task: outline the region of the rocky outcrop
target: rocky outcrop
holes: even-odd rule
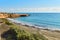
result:
[[[22,17],[30,16],[27,14],[10,14],[9,17],[10,18]]]
[[[0,13],[0,18],[12,18],[23,17],[30,16],[27,14],[23,14],[11,13]]]

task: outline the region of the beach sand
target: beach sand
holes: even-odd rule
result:
[[[27,30],[32,33],[37,33],[38,32],[42,35],[43,35],[49,40],[60,40],[60,31],[58,30],[53,30],[45,29],[37,28],[33,26],[31,26],[23,25],[16,23],[15,24],[19,25],[21,29],[23,29]]]

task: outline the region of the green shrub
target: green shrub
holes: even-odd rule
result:
[[[4,18],[1,18],[2,22],[3,22],[8,25],[12,25],[12,23],[8,20]]]
[[[49,40],[46,38],[42,35],[38,33],[34,34],[35,33],[31,33],[23,29],[20,29],[18,26],[14,25],[12,25],[14,26],[10,28],[14,29],[17,34],[16,37],[17,35],[17,40]]]

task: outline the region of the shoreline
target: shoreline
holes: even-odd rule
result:
[[[14,23],[19,24],[30,27],[35,28],[36,28],[44,30],[56,31],[60,31],[60,29],[59,29],[47,28],[39,26],[35,26],[34,24],[27,23],[16,20],[9,18],[7,18],[8,20]]]

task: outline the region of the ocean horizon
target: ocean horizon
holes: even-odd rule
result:
[[[48,28],[49,29],[60,30],[60,13],[26,13],[30,15],[31,16],[23,17],[15,18],[14,20],[20,21],[21,22],[27,24],[33,25],[39,27]]]

